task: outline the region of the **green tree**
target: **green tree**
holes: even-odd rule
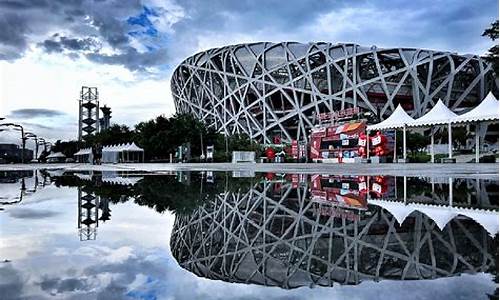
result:
[[[499,67],[498,63],[499,59],[499,47],[498,43],[495,43],[495,45],[489,49],[486,58],[492,65],[495,73],[498,78]],[[496,41],[498,39],[499,35],[499,22],[497,19],[495,22],[491,23],[489,27],[483,32],[482,36],[484,36],[489,37],[492,41]]]
[[[129,126],[123,125],[113,124],[107,129],[93,135],[88,136],[85,140],[86,147],[90,147],[98,143],[102,145],[110,145],[126,143],[133,142],[135,137],[134,132],[130,130]]]
[[[76,153],[81,146],[81,145],[82,144],[75,140],[65,141],[57,140],[51,148],[51,151],[55,153],[55,152],[59,152],[63,153],[66,157],[70,158],[73,157],[74,153]]]

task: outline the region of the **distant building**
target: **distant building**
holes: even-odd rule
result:
[[[111,108],[104,105],[104,106],[100,108],[103,114],[103,117],[99,119],[100,125],[100,131],[102,131],[107,130],[110,126],[111,112]]]
[[[18,145],[14,144],[0,143],[0,163],[18,163],[22,161],[22,150]],[[32,160],[33,158],[33,151],[29,149],[25,149],[24,152],[24,161],[27,162]]]

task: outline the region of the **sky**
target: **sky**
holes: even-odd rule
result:
[[[185,58],[205,49],[238,43],[264,41],[333,42],[351,42],[366,46],[389,47],[414,47],[455,52],[462,54],[484,54],[494,42],[480,35],[498,16],[498,0],[466,1],[459,0],[419,1],[391,0],[331,1],[323,0],[309,1],[289,0],[285,1],[171,0],[0,0],[0,116],[9,121],[21,123],[30,131],[51,140],[77,138],[78,98],[81,86],[95,86],[99,88],[100,102],[112,108],[112,122],[130,126],[162,114],[169,116],[176,112],[170,89],[170,77],[176,66]],[[17,131],[0,132],[0,141],[19,139]]]

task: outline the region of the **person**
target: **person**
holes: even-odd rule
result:
[[[95,165],[97,164],[97,149],[96,145],[92,145],[91,149],[92,153],[92,164]]]
[[[101,164],[102,156],[102,145],[99,143],[97,143],[96,148],[97,164],[99,165]]]

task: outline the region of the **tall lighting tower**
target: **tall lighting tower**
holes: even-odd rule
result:
[[[79,104],[79,125],[78,140],[80,141],[90,135],[99,132],[99,97],[97,87],[89,87],[83,86],[80,93]]]

